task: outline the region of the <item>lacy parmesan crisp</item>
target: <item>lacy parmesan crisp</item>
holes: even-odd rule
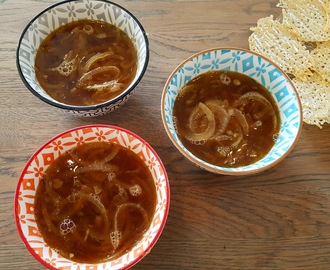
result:
[[[281,0],[278,6],[284,9],[282,10],[283,20],[283,24],[296,34],[301,41],[307,42],[326,41],[330,39],[329,17],[330,13],[328,6],[328,1],[324,0]]]
[[[257,26],[250,29],[254,32],[249,36],[249,43],[250,49],[267,57],[277,64],[286,72],[302,78],[306,77],[307,75],[311,75],[311,70],[314,66],[314,61],[306,47],[298,41],[294,35],[278,20],[273,20],[273,16],[258,19]]]
[[[303,119],[305,123],[319,126],[321,129],[323,124],[330,123],[330,18],[330,0],[281,0],[277,6],[282,8],[281,22],[278,20],[273,20],[272,16],[260,19],[256,27],[251,29],[253,32],[249,39],[250,49],[266,56],[279,65],[287,73],[292,75],[294,84],[301,99],[303,111]]]
[[[315,68],[316,72],[320,74],[329,84],[330,82],[330,41],[325,41],[327,42],[318,42],[316,43],[316,47],[315,49],[311,51],[311,55],[315,61]]]
[[[297,90],[302,104],[303,110],[303,118],[305,123],[313,125],[316,125],[321,128],[324,123],[330,123],[330,84],[324,80],[321,76],[316,73],[312,74],[314,75],[307,76],[307,78],[303,80],[299,78],[295,78],[292,80]]]

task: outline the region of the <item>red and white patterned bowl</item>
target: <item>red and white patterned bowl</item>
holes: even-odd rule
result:
[[[37,260],[50,269],[75,270],[103,270],[128,269],[139,261],[148,254],[158,239],[165,225],[169,209],[170,196],[169,183],[165,169],[159,157],[149,144],[140,137],[129,131],[119,127],[107,125],[89,125],[75,128],[64,132],[54,137],[39,148],[31,157],[26,164],[21,174],[17,185],[15,197],[15,217],[18,230],[20,236],[29,251]],[[110,261],[98,264],[82,264],[71,261],[62,257],[49,247],[44,241],[38,230],[34,213],[34,203],[35,193],[39,182],[43,174],[47,168],[59,155],[72,148],[88,142],[95,142],[102,141],[117,143],[133,151],[143,160],[150,170],[156,186],[157,198],[156,209],[150,226],[140,241],[128,252],[115,260]]]

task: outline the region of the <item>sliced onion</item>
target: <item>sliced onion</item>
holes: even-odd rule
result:
[[[218,136],[222,134],[226,129],[230,119],[230,115],[227,112],[221,105],[221,103],[215,100],[210,100],[205,103],[208,108],[212,111],[214,115],[218,125],[217,127],[216,134]]]
[[[95,206],[95,207],[99,212],[101,214],[106,216],[107,214],[106,209],[102,202],[98,199],[96,198],[91,194],[85,194],[83,193],[76,195],[82,199],[86,199],[84,200],[88,201]],[[108,219],[106,218],[105,217],[105,221],[106,225],[108,223]]]
[[[275,111],[273,107],[269,101],[263,96],[260,93],[252,91],[253,92],[248,92],[239,98],[237,103],[239,106],[243,105],[243,106],[247,105],[250,101],[256,101],[260,103],[265,106],[265,108],[262,112],[257,115],[255,114],[253,115],[254,119],[259,120],[260,120],[266,116],[266,115],[271,117],[273,121],[274,129],[276,129],[277,125],[277,119]]]
[[[232,114],[234,118],[238,121],[239,124],[242,128],[245,135],[248,135],[249,131],[249,126],[245,117],[241,111],[235,108],[232,109]]]
[[[91,89],[87,88],[92,86],[91,82],[93,78],[98,76],[102,77],[102,73],[104,75],[105,73],[106,77],[107,78],[100,78],[103,80],[96,80],[100,83],[96,83],[93,85],[99,85],[115,80],[119,77],[120,73],[120,71],[117,67],[113,66],[101,66],[103,67],[98,67],[84,74],[78,81],[77,86],[87,90]]]
[[[129,207],[138,210],[142,215],[143,219],[143,223],[146,223],[148,219],[148,216],[145,210],[140,204],[132,203],[126,203],[122,204],[118,207],[116,212],[114,216],[114,229],[110,234],[110,239],[113,246],[114,250],[116,250],[120,243],[121,239],[121,233],[118,229],[118,216],[121,210],[122,211],[124,209]]]
[[[117,80],[114,80],[100,84],[91,85],[87,86],[86,87],[87,90],[95,90],[99,91],[102,90],[106,90],[110,92],[116,92],[122,89],[123,89],[124,85],[123,83],[118,83],[118,81]]]
[[[95,160],[99,153],[100,152],[101,152],[101,156],[104,151],[103,149],[99,150],[99,146],[96,144],[89,144],[89,145],[84,151],[80,151],[80,155],[79,155],[73,151],[70,151],[70,154],[74,162],[79,165],[90,165],[94,160],[94,162],[102,164],[110,161],[114,158],[115,158],[121,148],[118,145],[114,144],[111,146],[111,150],[110,151],[108,147],[107,150],[111,152],[102,159],[97,160]],[[79,156],[84,156],[85,158],[84,159]]]
[[[113,55],[113,52],[111,51],[107,51],[109,52],[98,53],[89,58],[82,70],[84,73],[89,71],[93,64],[95,64],[97,61],[102,60],[109,57]]]
[[[148,218],[147,212],[145,210],[140,204],[132,203],[125,203],[121,205],[120,205],[117,210],[115,214],[114,221],[114,230],[117,231],[118,231],[118,216],[120,212],[121,211],[126,208],[131,207],[129,208],[133,208],[137,210],[141,213],[143,217],[144,223],[147,222]]]
[[[105,239],[107,234],[108,234],[110,221],[109,220],[106,209],[102,202],[91,194],[79,194],[78,196],[94,205],[95,209],[98,210],[102,217],[104,222],[103,229],[103,231],[102,232],[98,232],[90,228],[89,235],[97,240],[103,240]]]
[[[113,147],[113,151],[103,159],[97,162],[102,163],[106,163],[114,159],[117,155],[120,149],[121,148],[117,145],[114,145]]]
[[[263,104],[268,107],[268,106],[272,107],[271,103],[263,96],[260,93],[253,91],[249,92],[248,92],[243,95],[237,100],[237,104],[240,106],[243,105],[243,106],[247,105],[250,101],[257,101]]]
[[[76,168],[75,172],[79,174],[82,173],[89,173],[95,171],[100,171],[110,173],[108,172],[113,172],[117,170],[117,166],[109,164],[102,163],[96,162],[84,167],[80,167]]]
[[[222,143],[223,142],[232,140],[231,136],[224,134],[220,134],[222,135],[215,135],[210,138],[210,140],[214,141],[218,143]]]
[[[192,131],[193,124],[194,119],[199,118],[198,113],[199,115],[202,111],[202,114],[206,116],[207,120],[207,126],[204,131],[199,133],[193,132],[193,131],[185,136],[188,140],[193,141],[205,141],[212,137],[215,132],[216,127],[214,114],[212,112],[206,105],[200,102],[195,108],[192,112],[189,119],[189,123]]]
[[[237,148],[239,144],[240,144],[243,139],[243,133],[241,128],[238,129],[239,132],[235,134],[239,134],[238,135],[235,139],[235,137],[232,137],[236,140],[230,145],[234,148]]]

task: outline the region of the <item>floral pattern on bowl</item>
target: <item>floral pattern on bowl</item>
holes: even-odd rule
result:
[[[164,167],[160,159],[157,154],[146,141],[129,131],[118,127],[106,125],[94,125],[75,128],[62,133],[53,138],[34,153],[25,166],[20,176],[17,187],[15,197],[15,217],[18,230],[23,241],[30,253],[45,266],[51,269],[82,270],[104,270],[127,269],[135,264],[148,254],[158,239],[165,225],[169,209],[169,202],[170,198],[168,178]],[[143,160],[150,170],[155,182],[157,195],[157,201],[155,213],[150,227],[144,235],[142,240],[137,243],[130,251],[115,260],[98,264],[82,264],[70,261],[60,256],[44,242],[35,222],[34,209],[34,203],[35,193],[39,182],[43,174],[47,168],[59,155],[72,148],[85,143],[96,141],[105,141],[119,144],[133,151]]]

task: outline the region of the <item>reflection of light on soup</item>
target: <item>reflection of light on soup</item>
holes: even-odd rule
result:
[[[253,79],[241,73],[230,71],[208,71],[189,81],[179,92],[174,104],[173,113],[174,125],[181,141],[189,151],[204,161],[215,165],[227,167],[237,167],[251,164],[265,156],[272,147],[280,126],[279,111],[274,99],[268,91],[259,83]]]
[[[132,151],[119,145],[105,142],[95,142],[82,145],[70,150],[59,157],[55,161],[46,171],[38,186],[35,201],[35,216],[38,227],[46,243],[64,257],[77,262],[90,263],[98,263],[119,257],[132,248],[135,243],[141,239],[143,234],[150,225],[155,210],[156,198],[155,184],[146,164]]]
[[[41,44],[37,52],[35,65],[36,75],[39,82],[43,89],[53,98],[63,103],[73,105],[89,105],[101,103],[111,99],[118,95],[126,89],[133,80],[135,76],[137,68],[137,53],[133,43],[127,35],[122,30],[115,26],[104,22],[91,20],[79,20],[63,25],[49,34]]]

